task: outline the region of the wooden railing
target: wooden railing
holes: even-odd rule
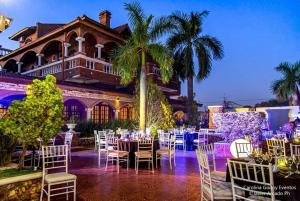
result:
[[[86,68],[92,70],[99,71],[104,73],[111,74],[118,76],[120,75],[120,73],[116,71],[114,71],[111,64],[99,59],[91,58],[81,54],[79,54],[65,59],[65,71],[76,68],[81,67]],[[61,60],[45,65],[36,68],[22,73],[24,75],[32,76],[37,77],[41,77],[45,76],[49,74],[56,74],[62,72],[62,62]]]

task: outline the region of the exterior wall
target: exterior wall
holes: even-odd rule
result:
[[[209,116],[209,128],[214,128],[215,126],[213,123],[213,114],[216,113],[223,113],[224,111],[224,107],[222,106],[208,106]]]
[[[294,121],[297,117],[298,113],[300,112],[299,107],[300,106],[284,106],[282,107],[260,107],[256,108],[257,113],[258,112],[262,112],[266,114],[266,119],[267,117],[270,129],[271,130],[277,130],[277,129],[290,121]]]

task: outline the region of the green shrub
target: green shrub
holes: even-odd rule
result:
[[[94,130],[112,129],[112,130],[116,131],[119,128],[131,130],[135,129],[137,126],[137,122],[136,122],[132,120],[111,120],[105,123],[95,123],[91,121],[77,123],[75,130],[76,132],[80,132],[80,137],[93,137],[94,135]]]
[[[3,166],[11,161],[11,155],[14,150],[15,150],[16,144],[15,140],[8,136],[3,134],[0,129],[0,166]]]

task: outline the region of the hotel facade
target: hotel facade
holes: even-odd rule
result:
[[[131,32],[127,24],[124,24],[114,28],[110,27],[111,13],[108,11],[103,11],[99,13],[99,20],[97,21],[83,15],[66,24],[52,24],[38,23],[34,26],[26,27],[8,38],[19,43],[19,48],[13,51],[8,50],[0,47],[0,113],[4,113],[13,100],[19,100],[25,97],[26,85],[30,84],[34,78],[41,78],[49,74],[54,75],[57,79],[57,86],[63,90],[65,119],[69,119],[72,115],[79,121],[91,120],[97,123],[106,122],[112,119],[120,119],[122,120],[134,118],[132,99],[134,90],[135,80],[127,86],[120,85],[120,74],[112,68],[111,60],[114,49],[123,43],[130,36]],[[177,77],[173,77],[168,84],[163,84],[160,75],[160,68],[153,62],[147,62],[147,77],[153,80],[165,94],[173,108],[173,113],[184,110],[185,102],[177,98],[180,94],[180,83]]]

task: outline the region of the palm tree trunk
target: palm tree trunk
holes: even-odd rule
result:
[[[142,51],[142,64],[140,76],[140,109],[139,113],[140,119],[139,123],[140,129],[141,130],[145,133],[146,125],[146,95],[147,91],[146,80],[146,66],[145,57],[145,53],[146,52]]]
[[[193,97],[193,77],[192,75],[188,77],[187,82],[187,94],[188,98],[187,105],[187,114],[188,122],[192,122],[192,113]]]

